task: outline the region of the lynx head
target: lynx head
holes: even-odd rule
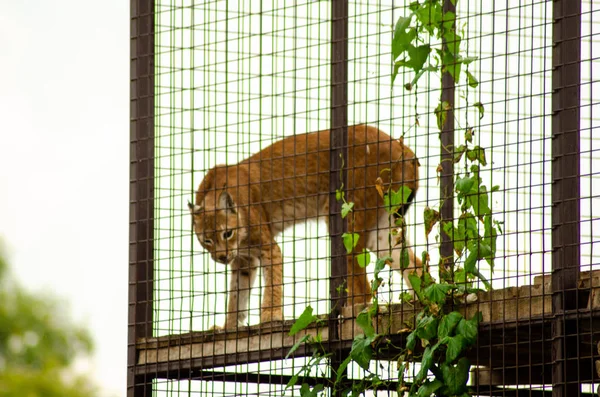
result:
[[[225,189],[219,193],[215,191],[208,192],[204,197],[204,201],[200,204],[193,205],[188,202],[188,206],[193,217],[194,231],[200,243],[211,255],[214,260],[221,263],[226,264],[230,263],[238,254],[238,250],[240,243],[247,237],[247,229],[244,227],[242,214],[238,211],[231,195]]]

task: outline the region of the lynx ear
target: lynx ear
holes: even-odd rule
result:
[[[198,205],[194,205],[188,201],[188,207],[192,215],[199,213],[202,209],[202,207]]]
[[[218,206],[219,209],[229,211],[233,213],[236,213],[235,206],[234,202],[230,194],[225,190],[224,190],[219,197]]]

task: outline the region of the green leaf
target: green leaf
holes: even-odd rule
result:
[[[392,257],[387,256],[389,257],[378,258],[375,265],[374,273],[374,277],[377,278],[379,277],[379,273],[385,268],[387,260],[388,261],[393,261]]]
[[[309,385],[307,383],[303,383],[300,389],[300,396],[305,397],[317,397],[319,393],[323,391],[324,389],[324,385],[322,384],[318,384],[314,386],[312,390],[311,390]]]
[[[470,177],[466,176],[462,178],[458,177],[457,182],[456,180],[455,187],[457,192],[463,194],[468,194],[471,190],[473,186],[475,181]]]
[[[447,344],[446,357],[446,363],[450,363],[457,359],[461,354],[468,346],[468,344],[464,336],[459,334],[454,337],[450,337]]]
[[[363,252],[357,255],[356,258],[358,263],[361,268],[365,268],[370,263],[371,259],[370,253],[365,249],[363,249]]]
[[[435,350],[429,346],[427,346],[424,351],[421,362],[421,368],[415,379],[416,382],[420,382],[426,378],[429,369],[433,366],[434,362],[434,356]]]
[[[417,73],[421,71],[431,51],[431,48],[429,44],[425,44],[417,47],[410,46],[408,49],[409,60],[407,61],[405,66],[412,68]]]
[[[396,213],[400,207],[408,203],[412,190],[408,187],[403,185],[396,191],[392,190],[384,195],[384,204],[386,208],[389,213]]]
[[[352,348],[350,354],[351,358],[360,366],[367,371],[369,368],[369,364],[372,357],[373,352],[371,346],[372,340],[364,335],[360,334],[355,337],[352,344]]]
[[[288,352],[285,358],[287,359],[290,355],[294,352],[304,343],[308,340],[310,339],[311,335],[307,335],[309,334],[305,335],[302,338],[296,342]]]
[[[410,260],[409,249],[407,248],[403,248],[401,252],[401,259],[400,268],[403,269],[407,269],[410,265]]]
[[[359,313],[359,314],[356,319],[356,322],[360,327],[363,331],[367,338],[373,339],[374,338],[376,334],[372,324],[372,319],[369,313],[363,311],[363,312]]]
[[[467,128],[465,132],[465,140],[470,143],[472,143],[473,139],[473,132],[474,134],[473,128]]]
[[[469,377],[470,363],[467,358],[463,357],[458,362],[456,366],[454,366],[444,363],[441,367],[444,380],[444,384],[448,390],[448,394],[453,396],[461,394],[467,390],[466,384]]]
[[[352,253],[353,249],[355,248],[358,243],[358,242],[360,235],[356,233],[343,233],[342,236],[344,246],[346,249],[348,254]]]
[[[435,316],[427,315],[422,317],[415,330],[417,336],[421,339],[430,340],[437,336],[438,320]]]
[[[288,382],[286,386],[286,390],[290,387],[294,386],[297,382],[299,377],[299,374],[297,373],[295,374],[294,374]]]
[[[415,349],[418,338],[415,331],[413,331],[407,336],[406,343],[406,348],[410,351],[414,351]]]
[[[445,303],[448,291],[453,290],[454,286],[447,284],[441,284],[435,283],[425,288],[424,293],[425,297],[427,297],[430,301],[441,305]]]
[[[440,380],[436,379],[435,378],[432,382],[428,380],[421,385],[418,390],[417,397],[429,397],[433,394],[441,387],[443,386],[443,384]]]
[[[353,202],[348,202],[350,203],[343,203],[341,208],[341,212],[342,218],[344,218],[352,211],[354,204]]]
[[[437,125],[439,130],[442,131],[445,125],[447,117],[447,112],[450,108],[450,106],[448,102],[447,101],[443,101],[438,104],[434,111],[436,115]]]
[[[416,36],[416,32],[413,28],[408,31],[405,31],[409,28],[412,17],[412,15],[408,17],[399,17],[395,26],[394,32],[392,40],[392,55],[394,60],[397,58],[405,51]]]
[[[478,331],[478,326],[476,322],[467,320],[463,318],[456,327],[456,334],[464,337],[467,344],[470,345],[474,344],[476,342]]]
[[[476,102],[473,106],[477,108],[479,111],[479,119],[481,120],[484,116],[484,107],[482,103],[480,102]]]
[[[289,331],[289,335],[292,336],[309,326],[309,325],[316,320],[316,316],[313,315],[313,309],[309,304],[306,308],[299,318],[298,318]]]
[[[408,277],[410,283],[413,289],[418,296],[421,301],[422,288],[421,287],[422,283],[421,279],[417,274],[413,273],[410,273]]]
[[[477,79],[472,75],[470,71],[467,70],[466,72],[468,81],[468,85],[473,88],[475,88],[477,87],[479,83]],[[464,64],[464,61],[463,62]]]
[[[437,211],[428,207],[426,207],[424,211],[424,215],[425,229],[426,238],[427,240],[428,236],[437,222],[440,220],[440,213]]]
[[[463,318],[462,314],[458,312],[454,311],[443,316],[438,326],[438,338],[441,339],[447,336],[451,336],[453,334],[454,330],[458,324]]]
[[[461,145],[456,148],[455,147],[454,154],[453,163],[455,164],[459,162],[462,158],[462,156],[466,149],[466,146],[461,144]]]
[[[467,156],[470,161],[479,161],[480,165],[486,166],[487,162],[485,154],[485,149],[479,146],[475,146],[473,149],[469,149],[467,152]]]
[[[465,260],[464,267],[466,272],[469,273],[474,274],[476,270],[476,266],[478,253],[476,252],[469,252],[469,254]]]
[[[412,301],[413,297],[413,296],[411,293],[407,292],[402,292],[400,295],[400,299],[402,303],[409,303]]]

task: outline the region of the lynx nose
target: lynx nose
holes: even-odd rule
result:
[[[218,261],[224,263],[228,263],[228,257],[225,255],[219,255],[218,257]]]

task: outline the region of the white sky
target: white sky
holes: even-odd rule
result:
[[[8,248],[10,262],[21,283],[30,289],[48,291],[61,297],[74,320],[89,326],[96,343],[96,350],[91,370],[107,396],[125,396],[126,378],[128,200],[129,84],[129,0],[111,0],[99,2],[70,0],[0,0],[0,198],[0,237]]]

